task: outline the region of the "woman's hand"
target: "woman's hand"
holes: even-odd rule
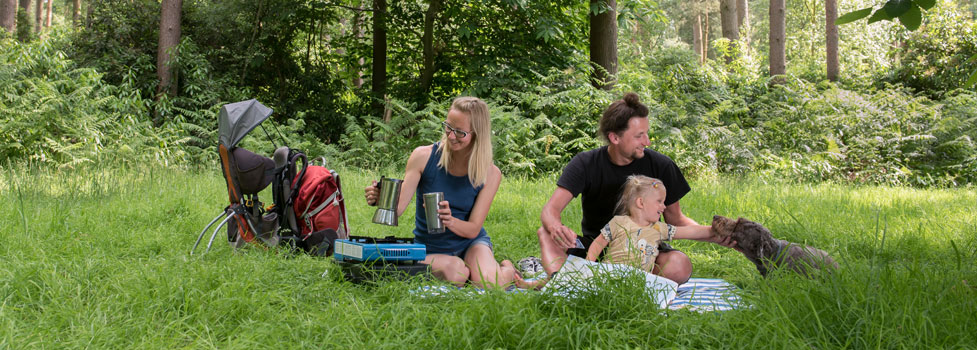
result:
[[[365,187],[365,198],[368,205],[373,206],[377,205],[377,200],[379,192],[377,186],[378,182],[374,180],[370,186]]]
[[[439,218],[442,222],[445,228],[454,232],[453,228],[458,221],[458,219],[452,216],[450,207],[448,201],[444,200],[444,201],[439,202],[439,206],[438,210]]]

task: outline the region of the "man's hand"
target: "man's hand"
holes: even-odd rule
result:
[[[575,248],[576,246],[577,234],[569,228],[558,222],[555,224],[545,227],[546,230],[555,243],[560,247],[564,249]]]
[[[716,244],[742,252],[742,250],[738,247],[737,242],[733,240],[731,236],[724,237],[716,235],[712,235],[712,236],[705,240]]]

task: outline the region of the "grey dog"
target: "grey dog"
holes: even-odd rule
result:
[[[768,229],[757,223],[744,218],[732,219],[717,215],[713,217],[712,228],[719,237],[732,237],[743,254],[754,263],[762,276],[766,277],[769,271],[778,267],[784,266],[802,275],[810,276],[807,269],[811,268],[824,270],[828,268],[837,269],[839,265],[824,251],[813,247],[801,245],[783,240],[775,239]]]

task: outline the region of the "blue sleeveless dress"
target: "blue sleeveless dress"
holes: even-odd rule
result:
[[[423,207],[423,194],[431,192],[443,192],[445,198],[449,203],[453,218],[468,221],[476,198],[484,186],[473,187],[468,176],[454,176],[448,173],[446,169],[439,168],[437,163],[442,155],[438,143],[434,143],[432,152],[420,178],[416,192],[414,241],[425,245],[428,254],[439,254],[460,255],[476,240],[491,242],[483,226],[476,238],[470,239],[459,236],[446,228],[445,233],[435,234],[429,234],[426,217]]]

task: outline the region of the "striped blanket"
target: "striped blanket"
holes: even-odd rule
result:
[[[560,272],[554,275],[544,288],[543,292],[552,292],[572,299],[575,293],[588,290],[600,290],[600,284],[592,283],[594,274],[609,273],[613,274],[636,273],[645,275],[645,288],[649,297],[662,308],[674,310],[684,309],[698,312],[711,311],[722,311],[743,308],[744,304],[736,293],[737,287],[720,279],[694,278],[681,285],[665,278],[641,271],[630,266],[592,262],[571,256],[567,260]],[[413,294],[423,297],[439,296],[447,293],[458,292],[472,294],[484,294],[483,290],[475,288],[462,288],[443,286],[424,286],[412,291]],[[509,292],[527,292],[522,289],[512,288]]]
[[[687,282],[678,287],[675,298],[669,303],[668,308],[673,310],[684,309],[695,311],[724,311],[734,309],[742,309],[746,306],[737,293],[737,287],[721,279],[693,278]]]

